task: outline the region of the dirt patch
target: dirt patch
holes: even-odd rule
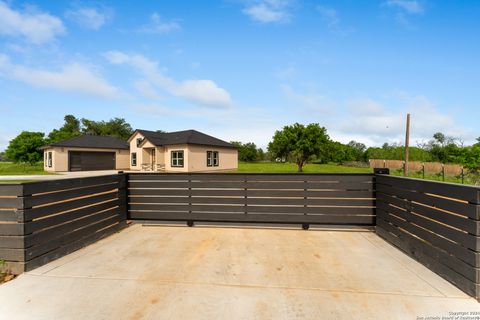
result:
[[[0,274],[0,284],[13,280],[15,277],[15,275],[7,274]]]

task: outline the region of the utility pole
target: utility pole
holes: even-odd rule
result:
[[[409,175],[409,148],[410,128],[410,113],[408,113],[407,116],[406,128],[405,145],[405,166],[404,175],[407,176]]]

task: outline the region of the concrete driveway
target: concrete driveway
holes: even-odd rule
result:
[[[212,227],[141,226],[133,225],[122,232],[26,274],[0,286],[0,319],[418,319],[422,317],[449,316],[449,312],[480,312],[480,304],[441,278],[388,244],[371,232],[301,230]]]

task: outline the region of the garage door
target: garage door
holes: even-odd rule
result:
[[[115,152],[89,152],[69,151],[69,171],[79,171],[102,170],[115,170]]]

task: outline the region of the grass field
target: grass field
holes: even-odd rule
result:
[[[295,163],[258,162],[239,162],[237,173],[297,173],[297,167]],[[303,169],[303,173],[353,173],[373,173],[373,168],[355,167],[345,166],[334,164],[306,164]],[[458,183],[462,183],[461,177],[445,176],[445,182]],[[442,175],[426,175],[425,180],[443,181]],[[465,175],[463,183],[466,184],[475,184],[476,180],[469,175]],[[403,176],[403,172],[399,170],[391,170],[391,175],[399,176]],[[417,178],[422,179],[422,175],[416,172],[412,172],[410,175],[411,178]]]
[[[237,172],[242,173],[297,173],[297,165],[293,163],[286,163],[264,162],[239,162]],[[308,164],[304,166],[303,171],[305,173],[371,173],[374,171],[370,168],[362,168],[342,166],[335,164]]]
[[[39,163],[32,166],[28,164],[17,164],[9,162],[0,162],[0,176],[3,175],[51,175],[52,173],[47,172],[43,170],[43,163]]]
[[[464,175],[463,182],[461,176],[447,176],[446,175],[444,179],[441,174],[426,174],[424,178],[421,173],[415,172],[410,172],[409,177],[412,178],[422,179],[443,182],[456,183],[461,184],[465,184],[474,185],[478,183],[477,181],[478,179],[468,174]],[[404,176],[403,171],[399,170],[391,170],[389,174],[396,176]]]

